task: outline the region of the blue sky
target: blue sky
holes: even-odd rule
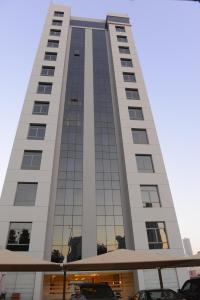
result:
[[[200,4],[191,1],[161,0],[103,0],[99,1],[85,0],[65,0],[55,2],[65,4],[72,7],[72,15],[104,19],[107,12],[115,12],[128,13],[131,19],[133,32],[154,117],[176,210],[182,237],[190,237],[194,252],[200,250],[200,236],[199,232],[200,224],[200,195],[198,187],[199,183],[200,155],[200,87]],[[1,139],[0,150],[0,191],[2,187],[15,134],[32,66],[49,4],[49,0],[21,0],[15,1],[0,0],[1,65],[0,70],[0,100],[1,104],[0,117],[0,135]]]

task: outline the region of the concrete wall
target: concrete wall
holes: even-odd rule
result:
[[[32,222],[31,238],[29,250],[26,254],[40,258],[44,258],[47,224],[51,187],[53,166],[56,142],[57,125],[60,117],[59,114],[64,66],[69,25],[70,17],[70,9],[65,6],[55,5],[50,5],[48,14],[33,67],[17,131],[10,159],[0,202],[0,246],[6,247],[10,222]],[[38,182],[38,187],[35,206],[29,207],[13,206],[16,192],[17,182],[30,182]],[[21,164],[24,150],[43,150],[40,170],[21,170]],[[45,139],[41,141],[35,140],[28,140],[27,137],[29,123],[39,123],[46,124],[46,130]],[[48,115],[32,115],[34,101],[49,101],[50,103]],[[37,86],[39,81],[44,82],[52,82],[53,86],[51,95],[37,94]],[[49,66],[55,66],[55,72],[54,77],[40,76],[41,69],[42,65]],[[57,52],[57,61],[44,61],[44,57],[45,51],[50,52]],[[16,282],[21,283],[17,285],[16,290],[22,290],[22,286],[28,278],[26,274],[19,274]],[[46,47],[48,39],[52,39],[59,40],[59,48],[52,48]],[[49,29],[61,29],[61,37],[53,37],[49,35]],[[39,299],[41,291],[41,279],[40,283],[35,290],[34,295],[34,299]],[[52,19],[64,20],[62,26],[51,26]],[[54,11],[64,11],[64,17],[54,17]],[[31,292],[28,297],[25,293],[22,299],[31,299]],[[31,288],[35,285],[32,279],[32,284]],[[12,275],[10,281],[12,281]]]
[[[133,233],[134,245],[135,249],[149,249],[147,236],[145,222],[150,221],[163,221],[165,223],[169,245],[169,249],[163,250],[154,250],[157,252],[169,254],[183,254],[181,238],[171,194],[159,143],[147,94],[133,39],[130,25],[125,25],[125,32],[116,32],[115,25],[120,25],[109,22],[109,35],[111,46],[117,97],[118,101],[119,120],[121,128],[122,139],[125,162],[126,175],[128,186],[128,192],[131,214]],[[158,185],[159,193],[161,201],[161,207],[155,208],[143,208],[140,189],[140,185]],[[154,173],[139,173],[137,169],[135,154],[151,154],[155,171]],[[142,128],[146,129],[149,141],[149,144],[134,144],[131,131],[131,128]],[[129,119],[128,107],[142,107],[144,117],[144,121],[132,120]],[[125,88],[135,88],[139,90],[140,100],[127,100],[125,90]],[[148,286],[149,271],[138,271],[139,283],[139,287],[142,288]],[[123,72],[134,72],[136,77],[136,82],[124,82],[123,77]],[[120,58],[131,58],[133,63],[133,67],[121,67]],[[118,46],[125,46],[130,48],[130,54],[123,54],[119,53]],[[119,42],[117,41],[117,35],[127,36],[129,43]],[[181,283],[188,276],[186,271],[182,271],[179,275]],[[165,270],[165,277],[171,277],[171,269],[168,276]],[[152,280],[156,280],[156,274],[154,277],[150,276]],[[178,286],[175,281],[171,285]]]

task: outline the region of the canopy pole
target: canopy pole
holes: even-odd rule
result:
[[[66,288],[66,272],[64,269],[63,280],[63,300],[65,300]]]
[[[156,269],[158,270],[158,274],[159,278],[160,288],[163,289],[163,282],[162,277],[161,268]]]

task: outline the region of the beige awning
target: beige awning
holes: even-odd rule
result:
[[[200,266],[200,255],[195,255],[190,257],[182,256],[168,255],[164,254],[156,253],[156,250],[132,250],[120,249],[108,253],[92,257],[87,258],[77,261],[65,264],[64,265],[64,269],[67,271],[93,271],[116,270],[128,270],[141,269],[164,268],[181,267],[196,266]]]
[[[0,250],[0,271],[3,272],[22,272],[24,271],[29,272],[33,272],[54,271],[58,271],[62,270],[62,267],[58,264],[43,260],[42,260],[32,257],[27,253],[27,255],[25,254],[21,254],[17,252],[1,249]]]

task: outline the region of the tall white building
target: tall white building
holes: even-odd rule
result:
[[[183,254],[182,243],[162,156],[131,30],[131,26],[128,15],[108,13],[106,20],[87,19],[71,17],[69,7],[51,4],[49,10],[34,64],[17,131],[6,176],[0,203],[0,246],[15,251],[21,251],[36,257],[59,262],[65,258],[70,261],[111,251],[118,248],[143,249],[170,254]],[[8,275],[8,292],[20,291],[22,299],[54,299],[55,295],[62,292],[61,285],[62,279],[60,274],[13,274]],[[115,291],[121,294],[123,298],[134,293],[138,289],[153,287],[158,287],[158,276],[155,270],[141,270],[134,273],[73,274],[68,277],[68,283],[78,280],[107,281]],[[176,289],[188,276],[184,270],[163,270],[164,285]]]

